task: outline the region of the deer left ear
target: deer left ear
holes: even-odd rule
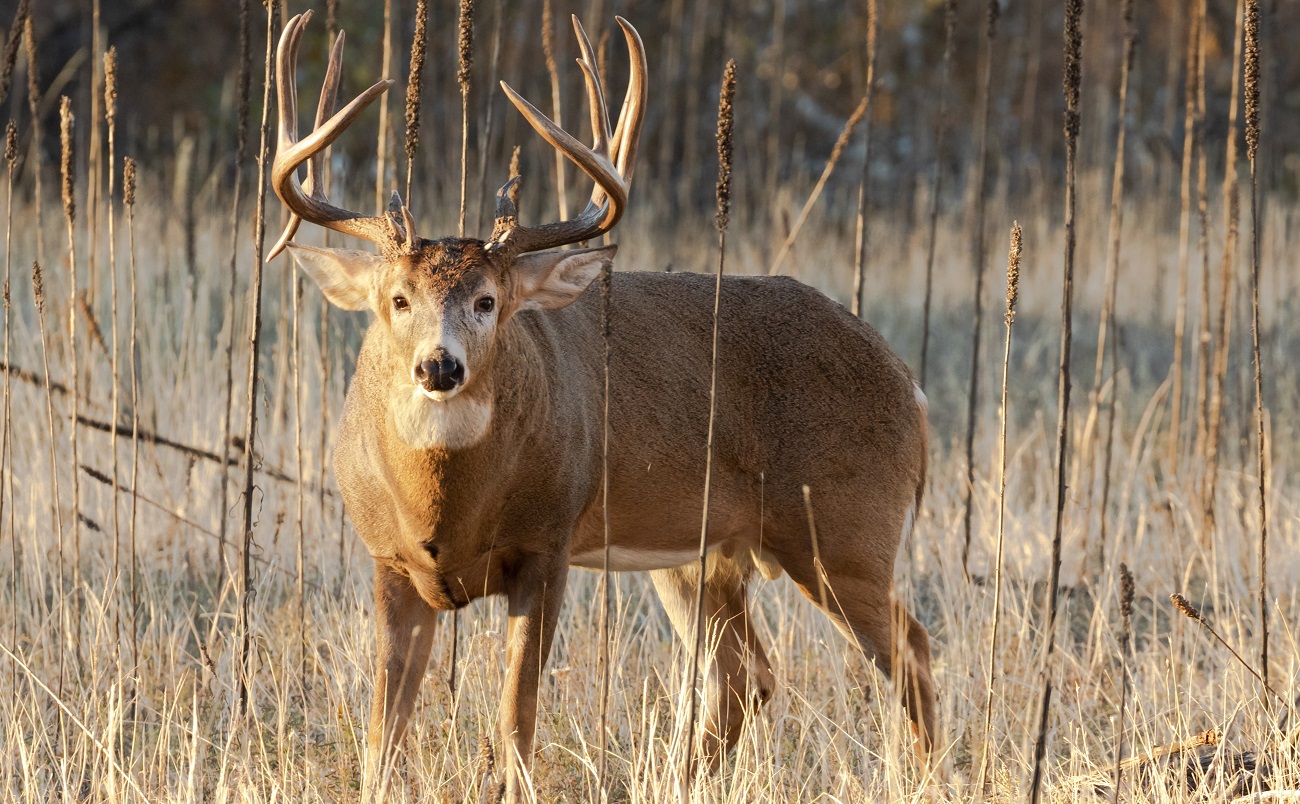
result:
[[[518,309],[558,309],[567,306],[580,296],[606,265],[611,265],[618,246],[611,246],[563,251],[553,251],[525,254],[517,257],[511,270],[516,283],[518,304]]]

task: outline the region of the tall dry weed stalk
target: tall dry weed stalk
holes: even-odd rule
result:
[[[989,0],[986,11],[986,21],[980,81],[979,111],[976,126],[976,162],[972,187],[971,259],[974,278],[974,306],[972,326],[972,347],[967,402],[967,424],[965,438],[966,477],[963,495],[963,543],[961,557],[963,576],[969,579],[969,555],[972,532],[972,515],[975,474],[974,467],[974,441],[977,422],[978,390],[982,338],[985,264],[985,222],[989,118],[992,89],[991,83],[992,65],[995,57],[993,50],[1000,11],[998,0]]]
[[[1109,224],[1110,235],[1106,263],[1105,288],[1100,317],[1089,422],[1096,422],[1099,418],[1108,343],[1110,347],[1110,393],[1106,411],[1106,427],[1102,466],[1102,494],[1100,503],[1096,569],[1098,574],[1104,571],[1111,481],[1110,472],[1112,460],[1118,391],[1118,337],[1110,337],[1110,331],[1114,326],[1122,240],[1128,98],[1128,89],[1137,42],[1133,0],[1122,0],[1123,44],[1117,114],[1118,125],[1113,166]],[[1088,558],[1088,538],[1086,534],[1082,553],[1086,568]],[[1095,436],[1084,446],[1090,454],[1094,453]],[[1089,498],[1093,486],[1089,482]]]
[[[133,491],[138,489],[139,455],[139,396],[138,379],[140,370],[137,351],[138,321],[137,269],[134,230],[134,215],[137,174],[136,161],[127,156],[124,160],[123,181],[123,200],[127,215],[130,294],[129,349],[131,383],[131,487]],[[139,670],[139,657],[137,616],[139,605],[137,577],[138,571],[137,532],[138,494],[132,492],[131,497],[128,533],[130,570],[129,579],[132,662],[133,674]]]
[[[427,23],[428,15],[427,0],[417,0],[414,36],[412,44],[404,111],[405,123],[405,152],[407,159],[407,170],[405,195],[408,204],[413,203],[412,194],[412,178],[414,167],[414,161],[419,145],[421,114],[421,95],[427,46]]]
[[[1134,579],[1126,564],[1121,562],[1120,567],[1121,658],[1121,692],[1116,736],[1115,760],[1113,773],[1114,781],[1112,800],[1113,804],[1119,804],[1121,790],[1123,764],[1122,759],[1128,697],[1130,684],[1129,671],[1133,648],[1132,637],[1132,610],[1135,591]]]
[[[1066,490],[1067,452],[1070,420],[1069,415],[1074,283],[1076,182],[1082,67],[1082,30],[1083,0],[1066,0],[1064,23],[1063,91],[1066,103],[1063,126],[1066,150],[1066,181],[1064,223],[1065,235],[1062,296],[1062,319],[1060,361],[1058,375],[1058,415],[1056,445],[1056,503],[1049,578],[1046,591],[1047,611],[1044,630],[1046,642],[1041,669],[1041,691],[1038,706],[1028,797],[1031,804],[1037,804],[1040,793],[1052,694],[1052,663],[1056,642],[1055,638]]]
[[[469,95],[471,84],[471,75],[473,59],[473,32],[474,0],[460,0],[458,26],[458,60],[457,81],[460,92],[462,114],[460,176],[460,198],[458,232],[460,237],[464,237],[466,229],[468,142]]]
[[[1004,355],[1002,371],[999,448],[999,478],[997,540],[994,568],[994,588],[992,624],[987,655],[987,685],[979,776],[978,795],[983,796],[989,776],[989,763],[991,756],[991,724],[996,673],[996,661],[1003,574],[1007,450],[1009,357],[1018,293],[1022,247],[1022,232],[1019,222],[1014,222],[1010,235],[1007,275]]]
[[[104,53],[104,108],[107,133],[107,216],[111,321],[111,404],[113,428],[110,437],[111,458],[113,547],[112,552],[112,588],[114,603],[114,633],[115,655],[120,671],[120,603],[118,595],[121,537],[118,500],[120,486],[118,451],[118,418],[120,407],[118,312],[118,281],[115,242],[115,147],[117,104],[117,52],[115,46]]]
[[[88,178],[86,193],[87,267],[87,293],[92,300],[97,297],[99,279],[97,262],[99,233],[99,196],[102,168],[101,160],[103,147],[100,117],[101,88],[104,82],[101,12],[101,0],[91,0],[90,87],[89,111]]]
[[[932,166],[925,277],[925,285],[922,318],[922,339],[919,363],[919,380],[923,389],[927,384],[934,266],[936,249],[939,206],[942,190],[944,147],[947,130],[947,110],[957,9],[957,0],[946,0],[944,14],[944,45],[940,77],[940,88],[935,140],[935,151]]]
[[[375,208],[381,215],[386,207],[384,198],[389,166],[389,145],[391,124],[389,110],[389,92],[381,93],[379,101],[379,122],[377,138],[376,178],[375,183]],[[392,72],[393,49],[392,34],[392,0],[384,0],[383,7],[382,63],[381,72],[382,78],[388,78]]]
[[[68,327],[69,341],[68,355],[71,410],[69,421],[69,436],[72,466],[72,498],[73,512],[72,525],[74,559],[73,582],[74,615],[74,635],[78,665],[81,663],[82,627],[81,611],[83,582],[82,563],[80,485],[78,425],[80,390],[79,352],[77,338],[78,284],[75,229],[76,207],[74,191],[75,176],[73,134],[74,118],[71,107],[71,101],[65,94],[60,103],[61,193],[68,240],[69,286]]]
[[[1287,699],[1272,687],[1268,683],[1261,673],[1242,657],[1240,653],[1220,635],[1203,613],[1184,596],[1178,593],[1172,593],[1170,598],[1175,607],[1185,616],[1201,625],[1204,630],[1229,652],[1236,661],[1260,682],[1263,688],[1281,703],[1285,707],[1289,706]]]
[[[49,339],[45,324],[45,312],[46,302],[43,272],[39,261],[34,261],[32,267],[33,296],[36,309],[41,348],[46,408],[46,422],[47,448],[50,471],[51,502],[56,533],[58,580],[57,594],[54,595],[59,633],[55,641],[57,646],[58,679],[57,688],[61,696],[66,672],[65,648],[69,627],[67,615],[65,530],[63,526],[57,466],[56,433],[52,381],[50,376]]]
[[[251,608],[251,552],[253,547],[254,509],[254,469],[257,420],[257,393],[262,320],[261,315],[262,284],[264,263],[266,169],[268,150],[270,96],[272,84],[272,66],[276,41],[276,22],[280,0],[265,0],[264,4],[267,13],[262,112],[258,150],[258,189],[254,222],[254,248],[253,273],[249,296],[250,346],[247,391],[247,411],[243,460],[244,472],[243,539],[241,547],[241,569],[238,664],[236,674],[236,682],[238,713],[242,716],[248,711],[249,657],[251,646],[250,612]]]
[[[857,126],[865,116],[870,100],[869,96],[864,96],[846,122],[834,145],[817,183],[805,203],[799,215],[768,270],[768,275],[777,275],[804,225],[843,153]]]
[[[726,233],[729,224],[734,127],[734,100],[736,80],[736,62],[730,58],[724,70],[719,98],[716,140],[719,165],[715,193],[716,206],[715,225],[718,235],[718,250],[713,317],[710,388],[702,519],[698,558],[698,587],[693,629],[691,633],[691,658],[687,679],[689,702],[688,729],[686,733],[684,769],[687,781],[694,778],[697,701],[694,689],[698,672],[703,640],[706,567],[709,534],[710,504],[717,392],[718,341],[722,281],[725,269]]]
[[[861,316],[862,295],[866,269],[868,230],[867,214],[871,135],[870,118],[875,75],[877,40],[877,0],[867,0],[867,28],[866,32],[867,56],[864,97],[865,110],[863,124],[864,157],[859,187],[856,230],[853,292],[851,303],[852,314],[857,317]]]
[[[1268,511],[1267,504],[1267,470],[1263,391],[1263,373],[1260,343],[1260,244],[1259,187],[1257,164],[1260,136],[1260,13],[1258,0],[1246,0],[1245,21],[1245,102],[1247,151],[1250,168],[1251,219],[1251,291],[1252,313],[1252,353],[1254,368],[1255,411],[1257,444],[1259,533],[1259,566],[1258,593],[1260,640],[1260,667],[1263,681],[1267,686],[1269,675],[1269,648],[1267,578]]]
[[[1206,109],[1206,84],[1207,12],[1208,0],[1199,0],[1197,11],[1199,38],[1196,46],[1198,50],[1196,136],[1198,244],[1201,257],[1201,298],[1198,314],[1199,321],[1196,355],[1196,406],[1197,424],[1194,448],[1197,464],[1202,467],[1202,488],[1197,490],[1203,493],[1205,456],[1208,437],[1210,368],[1211,360],[1211,274],[1209,252],[1208,166],[1205,131]],[[1202,528],[1201,539],[1203,545],[1206,538]]]
[[[247,151],[251,73],[251,25],[250,0],[240,0],[239,21],[239,51],[236,83],[237,99],[236,150],[230,224],[231,233],[226,308],[230,317],[225,348],[225,395],[221,437],[218,452],[222,457],[218,514],[217,595],[220,600],[224,595],[227,565],[226,546],[228,530],[230,455],[231,434],[233,420],[234,354],[238,273],[237,264],[240,240],[242,188]]]
[[[1238,124],[1241,82],[1244,14],[1244,0],[1237,0],[1236,7],[1232,78],[1225,149],[1225,169],[1223,187],[1225,229],[1223,253],[1220,265],[1220,293],[1216,315],[1217,323],[1206,439],[1203,505],[1204,539],[1209,540],[1217,528],[1216,504],[1219,454],[1224,413],[1225,390],[1232,322],[1231,309],[1235,290],[1234,267],[1239,235],[1238,138]]]
[[[1185,58],[1186,70],[1184,89],[1184,130],[1180,185],[1180,207],[1178,253],[1178,296],[1174,327],[1174,353],[1171,370],[1171,397],[1170,428],[1166,454],[1169,475],[1177,477],[1181,450],[1182,410],[1184,381],[1186,329],[1190,275],[1191,180],[1194,157],[1198,140],[1197,111],[1197,77],[1201,69],[1199,44],[1201,36],[1201,15],[1193,12],[1190,16]]]
[[[4,317],[3,351],[5,368],[3,382],[3,433],[0,437],[0,526],[2,526],[6,501],[8,506],[11,547],[11,573],[10,584],[12,619],[10,644],[17,646],[19,634],[18,599],[18,581],[20,574],[17,532],[15,528],[13,492],[12,447],[10,442],[11,426],[10,368],[12,364],[10,350],[12,325],[11,314],[11,272],[14,174],[17,160],[17,126],[10,119],[6,127],[5,139],[6,187],[5,274],[3,289]],[[11,668],[11,695],[18,695],[16,671]]]
[[[9,29],[2,55],[0,55],[0,106],[6,101],[12,85],[12,78],[16,63],[18,51],[22,41],[22,35],[30,9],[30,0],[20,0],[16,8],[12,24]]]
[[[42,93],[40,88],[38,52],[32,17],[29,13],[23,21],[23,41],[27,67],[27,91],[31,130],[31,151],[30,160],[33,178],[33,203],[35,210],[35,237],[38,262],[45,264],[43,214],[42,147],[43,137],[41,123],[41,107]]]
[[[562,108],[558,70],[555,47],[555,26],[553,10],[553,0],[544,0],[542,11],[542,36],[543,52],[551,90],[552,112],[552,119],[557,127],[562,128]],[[565,159],[562,153],[557,148],[554,155],[555,161],[556,189],[560,220],[568,219]]]

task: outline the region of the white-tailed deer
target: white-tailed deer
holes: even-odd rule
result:
[[[617,223],[625,207],[646,100],[644,49],[635,29],[619,18],[631,55],[630,83],[618,122],[612,130],[591,46],[575,18],[596,144],[587,149],[502,83],[505,92],[541,136],[581,168],[596,184],[588,207],[574,219],[526,227],[517,221],[515,176],[498,193],[496,224],[489,240],[418,238],[411,213],[397,201],[387,214],[370,218],[330,204],[319,181],[325,148],[392,82],[380,81],[335,115],[343,36],[333,49],[314,131],[299,141],[294,74],[306,13],[286,25],[278,53],[279,135],[272,185],[293,216],[273,255],[285,245],[334,305],[375,314],[360,352],[337,438],[333,467],[349,513],[373,558],[379,652],[369,740],[371,774],[385,766],[406,728],[430,652],[437,612],[455,610],[484,595],[504,594],[508,600],[507,675],[499,719],[509,801],[522,797],[533,750],[539,676],[550,649],[570,566],[601,568],[604,552],[602,499],[603,357],[599,294],[587,288],[614,256],[616,247],[543,251],[599,237]],[[915,521],[926,473],[927,431],[925,401],[908,369],[875,330],[823,295],[792,279],[736,276],[722,280],[710,557],[704,582],[708,631],[720,635],[707,673],[705,753],[711,763],[735,741],[747,713],[772,695],[775,677],[747,617],[747,583],[756,567],[772,579],[784,571],[861,651],[895,679],[925,755],[936,732],[928,634],[892,597],[895,552]],[[698,583],[697,554],[708,424],[714,279],[706,275],[618,272],[611,277],[609,519],[612,569],[649,572],[674,626],[690,645]],[[301,220],[370,240],[381,253],[306,247],[289,242]],[[801,488],[812,487],[818,544],[812,544]],[[306,162],[307,182],[300,186],[295,173]]]

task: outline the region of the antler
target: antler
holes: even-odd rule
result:
[[[292,18],[285,27],[277,51],[277,85],[279,105],[279,129],[276,154],[272,168],[272,187],[292,214],[284,232],[270,252],[268,259],[278,255],[296,232],[301,222],[305,221],[384,246],[409,239],[405,235],[414,228],[399,223],[395,216],[370,217],[332,205],[327,199],[323,185],[323,167],[325,151],[368,106],[395,82],[387,79],[377,82],[337,113],[333,113],[341,76],[344,33],[340,31],[331,53],[313,130],[304,140],[298,140],[296,85],[295,80],[298,53],[303,31],[313,13],[309,11]],[[304,161],[307,165],[306,183],[300,186],[296,173]],[[397,205],[405,222],[411,218],[398,201]]]
[[[644,47],[637,31],[622,17],[615,17],[626,38],[631,64],[628,88],[616,127],[611,133],[608,112],[592,46],[575,15],[573,22],[582,57],[577,60],[584,73],[589,99],[594,144],[590,149],[558,126],[503,81],[501,86],[509,98],[542,138],[566,156],[594,181],[596,186],[584,211],[573,219],[525,227],[518,224],[516,206],[512,197],[517,191],[518,176],[513,176],[497,193],[496,221],[489,248],[521,253],[551,248],[594,238],[612,229],[622,216],[626,203],[646,102],[646,60]]]

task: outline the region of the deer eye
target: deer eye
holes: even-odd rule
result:
[[[491,296],[483,296],[476,301],[475,308],[478,313],[488,313],[492,312],[495,306],[495,299]]]
[[[409,303],[406,297],[401,295],[397,295],[392,298],[394,310],[403,311],[409,309]]]

